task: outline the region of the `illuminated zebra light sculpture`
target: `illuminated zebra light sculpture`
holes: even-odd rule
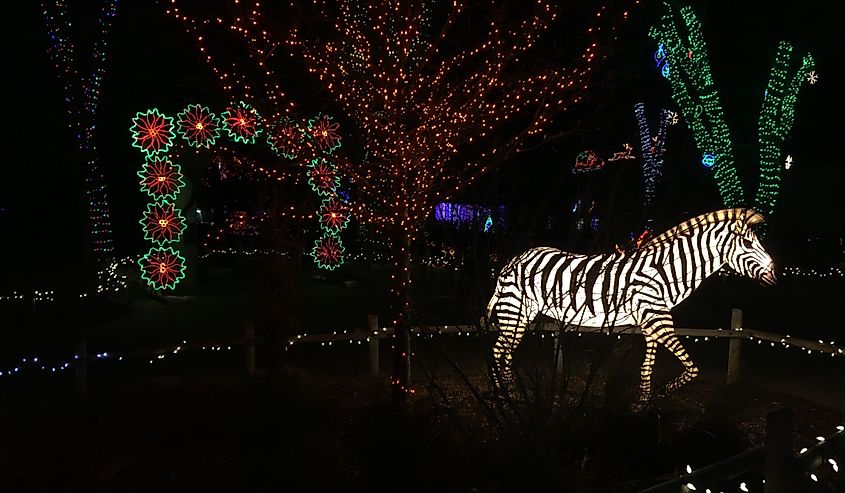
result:
[[[770,285],[776,282],[773,260],[763,248],[752,227],[764,221],[763,216],[750,209],[727,209],[700,215],[678,225],[651,240],[638,250],[595,255],[579,255],[547,247],[533,248],[512,259],[500,272],[495,291],[487,306],[488,319],[496,315],[501,328],[493,350],[498,383],[506,385],[512,381],[512,354],[524,334],[527,324],[541,313],[568,325],[586,327],[639,326],[646,342],[645,358],[641,369],[640,402],[646,402],[651,396],[651,376],[658,344],[663,345],[679,359],[686,370],[667,385],[666,391],[670,392],[689,382],[698,374],[698,370],[676,336],[670,310],[689,296],[703,280],[726,265],[738,273]]]

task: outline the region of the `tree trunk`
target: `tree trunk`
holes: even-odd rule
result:
[[[391,275],[394,315],[393,322],[394,332],[392,338],[392,348],[394,355],[393,373],[391,378],[393,402],[403,402],[412,391],[410,387],[410,358],[411,354],[410,333],[410,268],[410,232],[405,225],[400,224],[395,226],[392,248],[392,277]]]

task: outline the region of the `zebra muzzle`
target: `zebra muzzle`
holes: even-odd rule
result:
[[[776,277],[774,265],[770,265],[760,276],[760,281],[764,284],[768,286],[773,286],[777,284],[777,277]]]

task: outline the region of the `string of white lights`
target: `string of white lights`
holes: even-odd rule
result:
[[[781,337],[776,341],[772,339],[773,335],[739,328],[737,332],[749,334],[742,337],[761,346],[775,348],[795,349],[808,355],[829,355],[833,357],[845,355],[845,349],[836,345],[835,341],[825,342],[819,338],[818,343],[786,335]],[[347,343],[360,345],[375,338],[387,338],[393,329],[386,327],[381,327],[375,331],[348,330],[319,333],[304,333],[288,338],[280,348],[286,351],[298,344],[319,342],[321,347],[330,347],[334,344]],[[64,370],[81,356],[76,354],[69,360],[47,363],[44,358],[31,356],[20,358],[18,363],[0,371],[0,376],[8,376],[16,374],[25,369],[52,372]],[[479,337],[488,333],[486,330],[466,325],[444,325],[411,329],[416,338],[432,338],[443,335],[472,336]],[[139,353],[144,357],[152,356],[150,363],[163,359],[169,355],[178,354],[186,349],[195,349],[216,351],[232,349],[232,345],[212,344],[195,344],[188,346],[184,340],[179,344],[168,349]],[[679,328],[675,331],[681,336],[694,343],[705,342],[728,337],[731,331],[724,330],[690,329]],[[553,337],[557,331],[556,324],[536,324],[527,334],[540,336],[540,338]],[[587,333],[602,333],[606,336],[616,335],[617,339],[634,332],[627,328],[611,331],[605,330],[599,331],[574,328],[566,331],[577,332],[578,338]],[[122,361],[125,355],[114,352],[102,352],[95,355],[92,360],[115,360]],[[684,335],[684,331],[705,332],[713,335]]]
[[[255,255],[278,256],[287,256],[291,253],[278,250],[255,249],[251,250],[244,250],[232,248],[222,248],[218,249],[211,249],[198,256],[202,260],[206,259],[214,255],[238,255],[251,256]]]
[[[119,259],[113,259],[102,269],[97,272],[98,284],[95,291],[79,293],[79,298],[86,298],[94,294],[110,293],[116,293],[121,291],[128,286],[127,276],[119,273],[118,268],[122,266],[131,264],[135,261],[135,257],[126,257]],[[34,289],[30,298],[33,303],[56,302],[56,290],[48,290]],[[23,301],[27,298],[22,291],[14,290],[10,294],[0,295],[0,302],[19,302]]]
[[[829,464],[835,474],[839,472],[839,465],[835,458],[836,452],[832,447],[824,447],[824,444],[836,440],[841,440],[845,431],[845,425],[837,425],[835,433],[827,437],[816,436],[816,443],[813,447],[816,451],[820,451],[825,448],[827,453],[822,453],[822,458],[809,461],[801,461],[802,456],[811,451],[809,448],[802,448],[798,453],[796,463],[805,465],[797,471],[803,471],[812,482],[818,482],[819,478],[814,471],[825,464]],[[696,486],[692,479],[686,481],[687,477],[694,476],[694,470],[688,463],[685,468],[686,474],[679,477],[682,482],[682,490],[687,492],[698,491],[701,485]],[[765,479],[761,479],[759,485],[759,490],[756,484],[752,484],[748,481],[741,481],[737,486],[738,490],[744,493],[750,493],[754,487],[756,491],[763,491],[766,483]],[[712,493],[716,491],[725,492],[725,485],[722,483],[718,489],[703,488],[704,493]]]

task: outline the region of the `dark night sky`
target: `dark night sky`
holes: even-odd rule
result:
[[[795,165],[785,176],[771,241],[780,243],[775,250],[792,251],[809,237],[839,238],[845,234],[845,166],[841,151],[843,102],[840,91],[845,85],[840,21],[828,0],[776,1],[693,2],[708,41],[713,72],[737,147],[737,160],[744,178],[750,182],[757,170],[757,116],[772,57],[780,38],[792,42],[799,52],[812,51],[821,81],[800,91],[795,126],[784,150],[795,158]],[[18,2],[16,13],[7,12],[2,21],[7,56],[3,74],[9,113],[3,120],[4,174],[0,184],[0,221],[4,258],[16,260],[5,271],[13,284],[38,264],[52,268],[75,258],[73,238],[78,238],[81,222],[70,213],[76,190],[70,170],[75,148],[65,124],[61,87],[48,60],[46,35],[37,2]],[[199,61],[198,52],[181,29],[154,1],[122,1],[114,27],[99,117],[99,147],[113,202],[112,216],[118,254],[137,253],[142,243],[137,221],[145,200],[137,190],[135,172],[142,163],[136,150],[131,148],[128,129],[134,112],[155,106],[172,115],[191,102],[221,105],[211,72]],[[551,206],[563,210],[570,205],[570,194],[582,184],[568,173],[576,154],[587,147],[609,155],[625,142],[638,142],[632,104],[643,100],[651,111],[670,104],[668,83],[654,70],[651,58],[656,44],[647,37],[647,29],[661,10],[655,1],[633,10],[633,18],[606,66],[615,74],[627,76],[627,83],[611,91],[593,92],[581,111],[596,103],[602,110],[586,125],[596,130],[518,158],[503,167],[501,177],[536,190],[535,195],[543,195],[550,182],[563,183]],[[664,185],[658,190],[658,203],[672,223],[719,205],[714,182],[698,163],[689,130],[676,127],[670,137]],[[637,201],[641,185],[636,160],[631,171],[592,178],[595,182],[621,180],[621,187]]]

